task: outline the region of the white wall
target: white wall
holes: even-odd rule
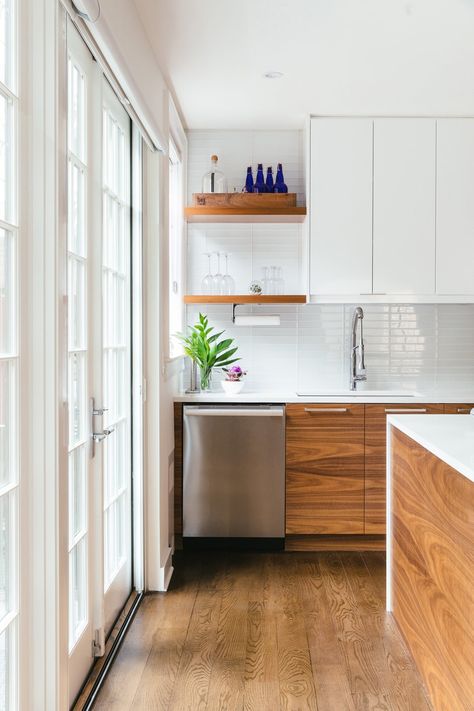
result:
[[[100,15],[97,21],[88,25],[102,49],[106,47],[105,56],[114,71],[119,70],[118,75],[125,85],[124,90],[133,105],[140,108],[139,115],[153,139],[167,150],[167,122],[166,118],[168,89],[138,13],[133,3],[128,0],[100,0]],[[91,17],[95,17],[97,5],[96,0],[78,0],[78,5],[82,3]]]
[[[263,163],[265,175],[268,166],[273,166],[275,176],[277,163],[282,163],[286,182],[290,192],[296,192],[298,204],[305,205],[305,196],[303,162],[303,132],[298,130],[218,131],[192,130],[187,132],[188,138],[188,204],[192,205],[192,193],[201,192],[202,175],[209,169],[211,155],[215,153],[219,158],[219,167],[227,175],[229,192],[241,191],[245,183],[247,167],[252,164],[255,178],[257,163]]]

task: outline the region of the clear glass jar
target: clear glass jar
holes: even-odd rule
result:
[[[218,162],[218,155],[211,155],[211,166],[209,171],[204,174],[202,181],[202,193],[224,193],[228,192],[226,177],[223,172],[219,170],[217,166]]]

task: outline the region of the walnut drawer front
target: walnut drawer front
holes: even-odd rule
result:
[[[359,534],[364,532],[364,404],[288,404],[286,410],[286,534]]]

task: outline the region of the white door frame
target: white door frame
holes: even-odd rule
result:
[[[144,316],[143,303],[143,155],[144,146],[142,136],[136,126],[132,123],[132,248],[131,255],[132,293],[132,485],[133,507],[133,580],[135,589],[139,592],[143,592],[145,588],[144,572],[145,568],[144,503],[144,410],[145,388],[143,365],[143,320]]]
[[[22,454],[21,550],[22,566],[20,641],[22,657],[20,667],[20,711],[54,711],[67,709],[67,589],[63,586],[67,578],[67,552],[63,547],[67,531],[67,373],[65,368],[67,348],[67,330],[66,275],[61,265],[65,264],[67,207],[65,160],[66,114],[59,109],[66,104],[65,83],[65,17],[56,0],[21,0],[20,33],[29,46],[23,50],[20,63],[21,95],[20,155],[22,204],[21,303],[22,385],[21,397],[23,438],[29,444]]]

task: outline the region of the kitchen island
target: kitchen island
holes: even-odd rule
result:
[[[468,711],[474,708],[474,416],[462,417],[455,415],[389,416],[387,425],[387,608],[393,615],[408,644],[427,687],[436,711]]]

